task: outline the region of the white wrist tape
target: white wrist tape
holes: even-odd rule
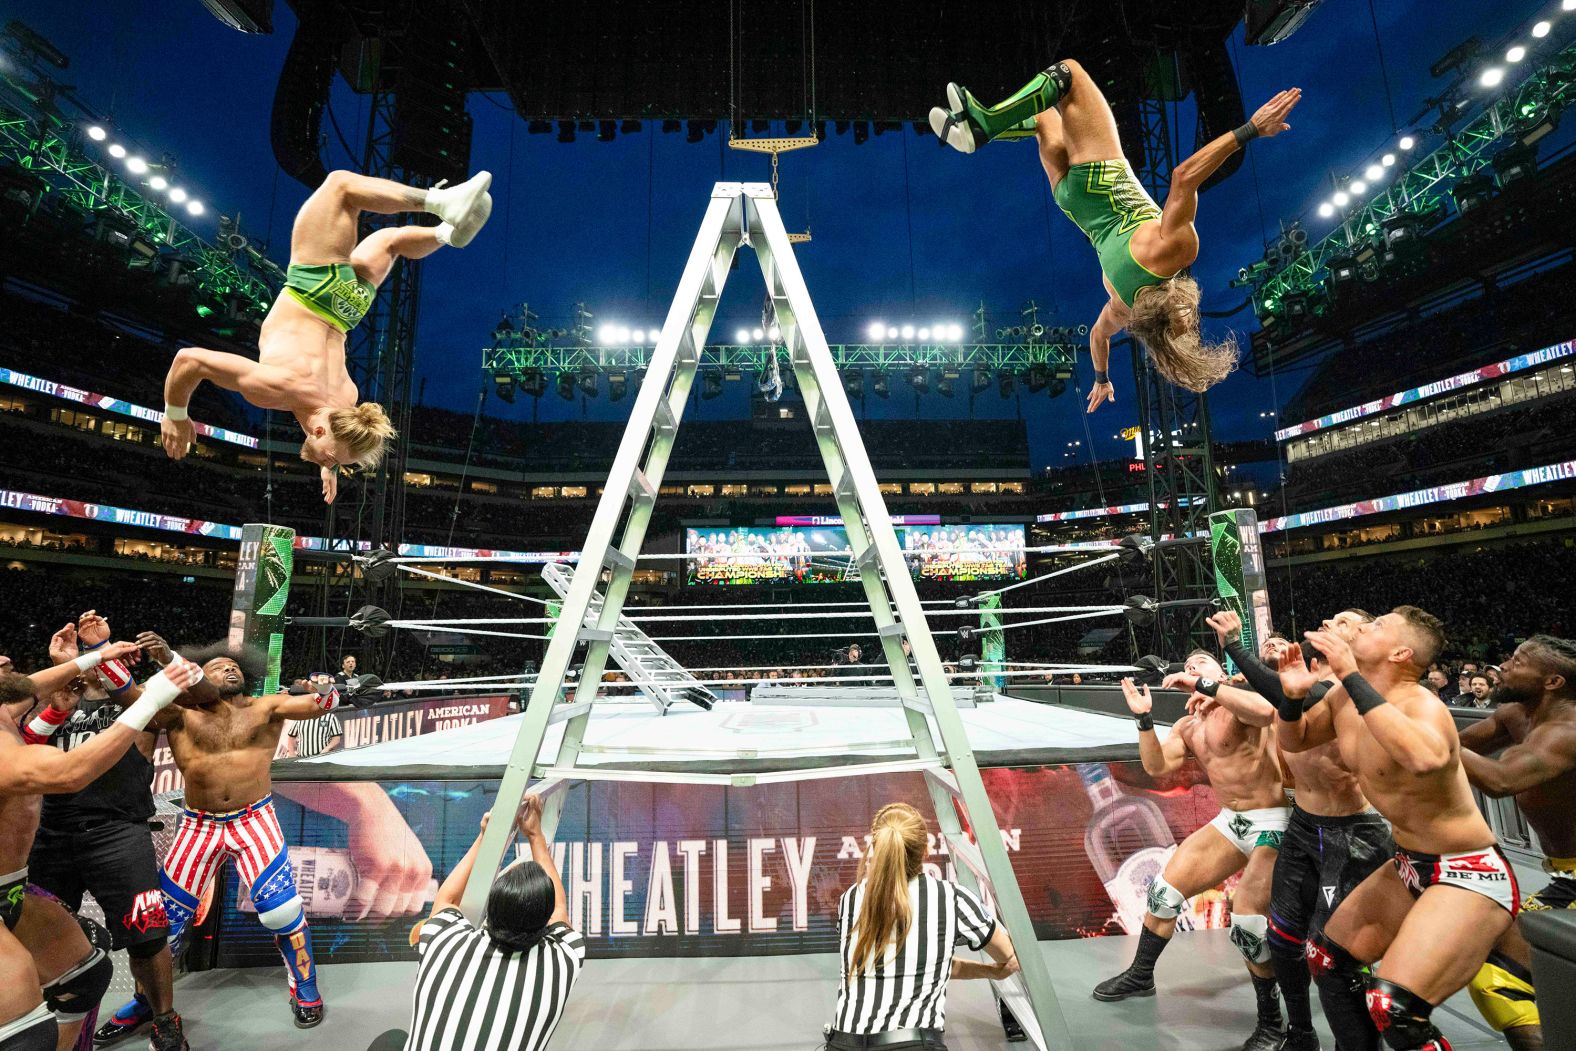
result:
[[[162,671],[147,681],[138,700],[126,708],[116,721],[126,725],[139,732],[143,731],[155,715],[166,707],[183,691]]]
[[[165,403],[164,414],[165,418],[175,421],[185,421],[189,419],[188,410],[186,406],[177,406]]]
[[[73,663],[80,673],[85,673],[91,671],[102,663],[104,658],[102,652],[96,652],[85,653],[74,659]]]

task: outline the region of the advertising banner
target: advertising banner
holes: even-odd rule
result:
[[[134,404],[118,398],[87,391],[0,367],[0,381],[16,387],[141,420],[157,428],[163,420],[163,411]],[[199,435],[257,450],[260,443],[256,437],[194,421],[194,430]]]
[[[586,934],[593,957],[768,955],[833,951],[836,944],[834,916],[838,896],[855,881],[872,814],[888,801],[907,800],[931,815],[925,785],[916,773],[739,788],[645,783],[577,782],[568,787],[554,851],[566,889],[572,924]],[[983,770],[1003,836],[1040,939],[1133,933],[1141,922],[1147,886],[1182,839],[1218,813],[1218,804],[1194,763],[1157,782],[1134,761]],[[406,937],[429,908],[437,885],[470,846],[497,790],[493,781],[276,784],[276,800],[312,925],[319,963],[413,958]],[[240,903],[246,897],[230,869],[222,887],[220,965],[278,965],[272,937]],[[1229,883],[1199,895],[1183,915],[1182,929],[1225,926],[1229,921]],[[933,834],[926,865],[948,879],[955,871],[944,839]],[[364,885],[378,887],[382,903],[368,907]]]
[[[858,578],[850,557],[847,531],[839,526],[811,527],[792,526],[775,528],[745,527],[688,528],[685,532],[686,554],[707,556],[687,561],[686,583],[713,586],[784,583],[805,584],[839,582]],[[962,525],[896,525],[899,542],[909,557],[910,574],[917,580],[968,581],[995,581],[1021,579],[1026,575],[1025,528],[1022,524],[970,524]]]

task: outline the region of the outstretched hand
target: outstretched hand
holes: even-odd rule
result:
[[[320,468],[320,475],[322,486],[322,496],[326,504],[332,504],[337,495],[338,481],[337,471],[331,467],[324,466]]]
[[[1308,667],[1303,655],[1301,645],[1294,644],[1287,647],[1280,657],[1278,665],[1278,672],[1283,692],[1288,698],[1297,699],[1305,698],[1319,679]]]
[[[1255,126],[1261,138],[1271,138],[1291,128],[1285,119],[1289,113],[1299,102],[1302,94],[1300,88],[1292,88],[1280,92],[1259,108],[1250,121]]]
[[[1234,610],[1225,609],[1217,612],[1206,618],[1206,624],[1216,632],[1219,642],[1223,646],[1230,642],[1239,640],[1242,633],[1242,622],[1240,617]]]
[[[63,664],[76,659],[80,654],[76,625],[68,624],[52,635],[49,646],[49,653],[52,663],[56,665]]]
[[[1097,382],[1092,387],[1087,400],[1087,413],[1092,413],[1104,402],[1115,403],[1114,386],[1110,383],[1101,383]]]
[[[1308,642],[1324,659],[1332,671],[1338,678],[1342,678],[1358,670],[1354,653],[1348,643],[1333,632],[1325,630],[1304,632]]]
[[[161,422],[161,443],[168,457],[178,461],[186,456],[194,442],[195,433],[193,424],[189,419],[177,421],[165,416]]]
[[[1152,699],[1148,685],[1139,688],[1131,678],[1125,678],[1120,681],[1125,700],[1130,710],[1135,716],[1147,713],[1152,710]]]

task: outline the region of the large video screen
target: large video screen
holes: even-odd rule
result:
[[[802,527],[719,527],[686,529],[686,554],[705,556],[686,560],[686,583],[707,586],[834,583],[858,578],[850,557],[848,535],[842,526]],[[997,581],[1024,579],[1026,572],[1024,525],[971,523],[966,525],[895,525],[899,541],[906,553],[911,574],[916,580]]]

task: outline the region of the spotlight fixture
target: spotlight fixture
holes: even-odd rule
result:
[[[189,213],[194,216],[199,216],[204,213],[205,208],[201,201],[193,199],[186,203],[186,208]]]
[[[1516,45],[1507,50],[1504,58],[1507,63],[1516,63],[1521,61],[1526,55],[1526,48],[1521,45]]]
[[[763,328],[757,327],[751,331],[751,335],[754,341],[758,342],[764,339],[766,334]]]
[[[86,129],[86,133],[91,140],[101,142],[107,138],[107,132],[102,126],[96,125],[91,125]]]
[[[1350,197],[1345,191],[1337,191],[1332,197],[1332,201],[1336,207],[1345,207],[1350,201]]]
[[[1551,29],[1551,23],[1546,20],[1540,20],[1531,28],[1531,35],[1535,38],[1541,39],[1547,36]]]
[[[1012,371],[1004,369],[1000,373],[998,377],[998,390],[1000,397],[1005,398],[1012,397],[1015,392],[1015,378]]]
[[[1037,363],[1030,366],[1025,375],[1025,386],[1031,394],[1038,393],[1046,388],[1050,380],[1050,371],[1044,364]]]
[[[1355,196],[1359,196],[1365,193],[1368,189],[1367,184],[1360,180],[1354,180],[1349,183],[1349,190]]]
[[[1493,88],[1502,83],[1505,73],[1504,69],[1500,67],[1490,67],[1483,71],[1479,78],[1480,85],[1486,88]]]
[[[878,321],[871,323],[867,331],[868,337],[872,342],[878,342],[884,338],[886,327],[882,322]]]
[[[1325,202],[1320,204],[1318,211],[1319,216],[1323,218],[1329,218],[1333,216],[1335,212],[1335,208],[1333,204],[1329,202]]]
[[[540,369],[527,369],[520,378],[519,386],[525,393],[534,398],[540,398],[545,392],[547,384],[545,375]]]
[[[187,191],[177,185],[169,190],[169,196],[171,201],[178,204],[186,200],[188,196]]]
[[[986,391],[992,386],[993,380],[990,370],[982,366],[975,368],[971,383],[971,392],[977,395]]]
[[[494,374],[495,390],[498,397],[506,403],[514,404],[516,395],[516,383],[515,378],[512,374],[499,372]]]
[[[843,382],[846,393],[851,400],[862,400],[864,393],[864,372],[860,369],[851,369],[843,374]]]
[[[145,159],[139,156],[133,155],[126,158],[125,162],[128,170],[134,174],[143,174],[147,172],[149,167]]]
[[[556,389],[561,399],[568,401],[573,401],[576,394],[575,374],[567,371],[562,371],[557,374]]]
[[[902,325],[900,332],[901,338],[906,341],[912,340],[915,335],[915,329],[913,325]]]
[[[899,336],[899,331],[896,327],[888,326],[885,332],[885,336],[887,340],[896,340]]]
[[[910,372],[909,381],[916,394],[924,394],[928,392],[929,386],[929,377],[928,370],[922,366],[914,366]]]
[[[1492,159],[1492,166],[1497,174],[1499,184],[1502,189],[1532,176],[1537,171],[1537,151],[1535,146],[1518,143],[1500,150]]]
[[[1417,144],[1414,136],[1408,134],[1401,137],[1397,143],[1402,150],[1409,151]]]
[[[739,328],[735,334],[735,343],[739,345],[747,345],[750,341],[750,333],[748,329]]]
[[[620,401],[626,395],[628,384],[628,374],[624,372],[615,372],[608,375],[609,397],[612,402]]]
[[[578,377],[578,388],[586,397],[593,398],[597,396],[599,387],[598,374],[590,369],[580,373]]]
[[[1394,153],[1388,152],[1383,155],[1380,163],[1387,168],[1393,166],[1396,161],[1396,157]]]
[[[884,400],[888,398],[890,391],[888,374],[883,371],[878,371],[875,375],[872,384],[872,388],[875,394],[880,398]]]
[[[950,376],[943,375],[938,381],[936,387],[937,393],[947,398],[952,398],[954,395],[954,381]]]
[[[766,331],[767,338],[773,342],[778,342],[781,338],[781,332],[780,327],[776,325],[771,325]]]
[[[1493,177],[1486,172],[1480,172],[1459,179],[1450,192],[1460,214],[1467,215],[1488,204],[1494,194],[1495,184]]]
[[[1378,164],[1371,164],[1366,169],[1364,173],[1365,177],[1369,182],[1374,183],[1378,182],[1383,177],[1384,173],[1383,167]]]
[[[922,342],[930,341],[931,331],[928,327],[922,327],[918,329],[916,334],[918,339]]]
[[[161,191],[167,189],[168,183],[166,179],[161,175],[153,175],[149,181],[150,188]]]
[[[117,159],[124,158],[127,154],[126,148],[115,142],[108,147],[109,154]]]
[[[703,400],[711,400],[721,395],[723,390],[723,378],[721,372],[715,369],[708,369],[702,375],[702,387],[701,396]]]

